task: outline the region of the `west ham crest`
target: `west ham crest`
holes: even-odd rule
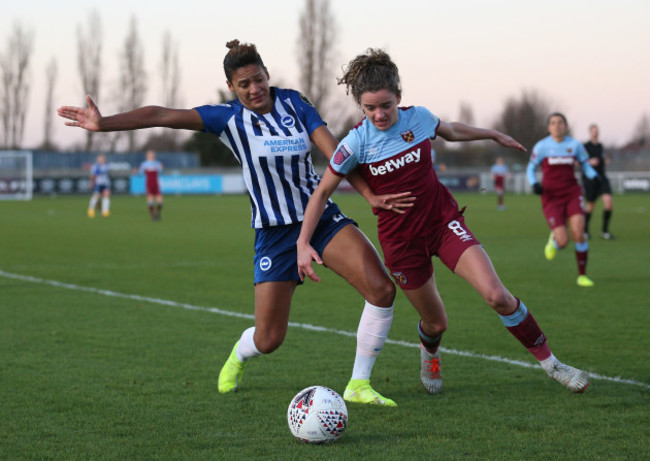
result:
[[[401,133],[401,136],[406,142],[410,143],[414,141],[414,135],[412,131],[410,130],[408,130]]]
[[[407,282],[407,279],[404,273],[402,272],[393,272],[392,274],[394,278],[401,286],[405,286]]]

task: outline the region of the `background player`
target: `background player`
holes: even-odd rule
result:
[[[589,244],[584,237],[584,205],[582,190],[575,177],[574,164],[577,162],[582,165],[582,170],[587,177],[596,178],[598,173],[588,164],[588,156],[581,143],[568,135],[568,126],[565,116],[560,113],[552,113],[548,119],[548,129],[550,134],[535,144],[527,168],[527,177],[535,194],[541,195],[542,209],[551,232],[544,250],[546,259],[551,260],[555,258],[557,250],[567,246],[569,239],[566,223],[568,219],[574,244],[578,270],[577,284],[582,287],[591,287],[595,284],[586,274],[586,270]],[[541,184],[537,181],[535,170],[540,164],[543,176]]]
[[[87,108],[65,106],[58,109],[59,116],[71,120],[65,124],[93,131],[111,131],[158,127],[205,131],[219,137],[240,162],[251,203],[251,224],[255,231],[254,285],[255,297],[255,325],[244,330],[219,373],[218,390],[223,393],[237,390],[245,369],[252,358],[275,351],[283,342],[287,333],[292,297],[300,281],[296,261],[296,242],[307,201],[320,180],[310,159],[313,144],[329,158],[338,144],[311,102],[297,91],[269,86],[269,74],[254,44],[227,43],[229,50],[223,62],[227,85],[237,98],[225,104],[199,106],[192,109],[175,109],[157,106],[148,106],[104,118],[89,95]],[[352,220],[343,215],[334,202],[328,202],[328,207],[312,242],[329,268],[342,277],[360,293],[365,302],[357,333],[357,351],[351,377],[343,398],[351,402],[396,406],[395,402],[380,395],[370,386],[370,375],[376,359],[382,349],[392,322],[395,287],[387,275],[376,250]],[[400,213],[401,201],[408,207],[409,198],[401,194],[376,197],[360,177],[348,179],[373,206]]]
[[[110,217],[110,203],[111,187],[109,173],[109,167],[106,163],[106,158],[104,154],[97,155],[96,161],[92,166],[90,172],[90,186],[93,191],[90,201],[88,211],[87,210],[88,217],[93,218],[95,217],[95,210],[98,202],[101,196],[101,210],[103,217]]]
[[[491,172],[495,190],[497,196],[497,200],[498,210],[505,210],[504,198],[505,186],[505,182],[509,174],[509,170],[502,156],[496,158],[496,162],[491,168]]]
[[[312,267],[312,260],[323,263],[309,243],[312,234],[330,196],[347,173],[358,170],[375,194],[410,192],[418,199],[401,215],[378,210],[378,236],[383,250],[386,265],[404,293],[419,314],[418,332],[420,339],[421,381],[427,391],[433,394],[442,391],[439,344],[447,325],[447,316],[437,287],[431,259],[434,254],[451,270],[469,283],[499,315],[504,325],[536,358],[548,375],[573,392],[583,392],[589,384],[587,373],[559,362],[551,352],[544,334],[524,304],[509,292],[501,282],[486,252],[464,223],[463,212],[449,191],[439,180],[431,165],[430,140],[438,135],[448,141],[465,141],[490,139],[504,146],[525,151],[522,145],[500,131],[477,128],[460,123],[443,122],[425,108],[414,106],[400,108],[401,88],[397,66],[383,50],[369,49],[367,53],[352,59],[339,82],[345,84],[366,117],[341,141],[318,187],[309,201],[298,241],[298,266],[300,275],[319,281]]]
[[[155,151],[149,149],[146,153],[146,160],[142,162],[138,170],[138,174],[144,174],[146,177],[146,198],[149,211],[152,220],[160,220],[163,203],[163,197],[159,182],[159,175],[162,174],[163,166],[161,162],[156,159]]]
[[[599,128],[595,123],[589,126],[590,140],[584,146],[589,156],[589,164],[595,169],[599,176],[595,179],[589,179],[584,173],[582,177],[586,200],[585,209],[585,234],[587,239],[590,238],[589,229],[590,219],[594,209],[598,196],[602,196],[602,199],[604,208],[600,236],[607,240],[611,240],[615,238],[609,231],[609,224],[613,210],[613,201],[610,183],[606,175],[605,170],[607,159],[604,154],[603,146],[599,141]]]

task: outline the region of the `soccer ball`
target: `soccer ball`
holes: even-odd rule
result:
[[[287,417],[289,427],[293,435],[302,442],[319,444],[326,443],[338,439],[346,429],[348,418],[348,412],[344,401],[337,392],[329,388],[321,386],[310,386],[300,391],[292,400],[288,408]]]

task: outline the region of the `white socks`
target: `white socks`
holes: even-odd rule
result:
[[[238,347],[236,351],[237,358],[241,361],[244,362],[251,358],[262,354],[259,351],[256,347],[254,342],[253,337],[255,331],[255,327],[250,327],[243,332],[241,338],[240,338]]]
[[[98,197],[92,194],[89,205],[89,209],[90,209],[94,210],[96,206],[98,198]]]
[[[552,353],[549,357],[539,362],[542,368],[547,372],[553,369],[553,366],[557,363],[559,363],[559,361]]]
[[[352,379],[369,379],[373,367],[376,359],[383,347],[384,343],[387,338],[391,326],[393,315],[393,306],[384,308],[375,306],[366,301],[357,332],[357,350],[352,375]]]
[[[110,203],[110,199],[107,197],[102,197],[102,203],[101,201],[102,207],[102,212],[105,213],[109,211]]]

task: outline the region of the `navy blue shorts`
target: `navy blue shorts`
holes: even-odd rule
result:
[[[301,223],[255,229],[255,235],[254,280],[255,284],[263,282],[276,281],[297,281],[301,284],[297,266],[297,255],[296,242],[301,230]],[[321,257],[326,246],[336,233],[348,224],[357,224],[351,219],[346,217],[340,210],[336,204],[332,203],[326,208],[312,237],[311,244]]]

